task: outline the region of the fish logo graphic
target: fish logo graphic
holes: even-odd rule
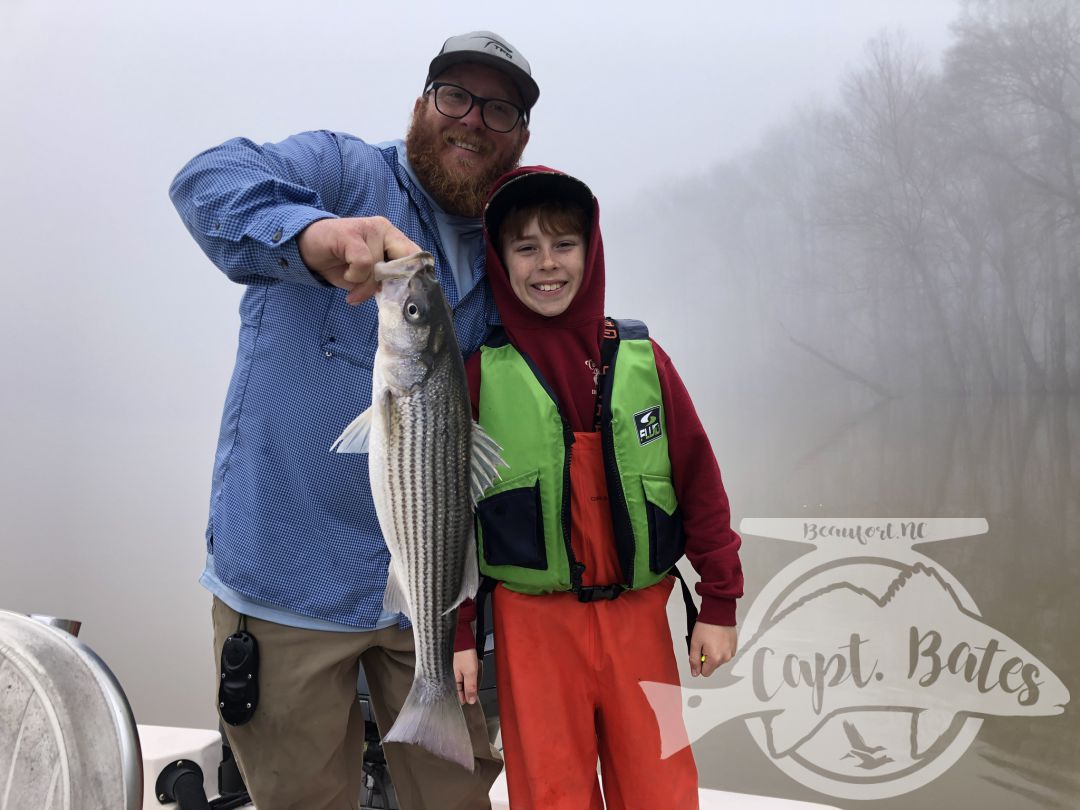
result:
[[[634,417],[640,444],[643,446],[659,438],[662,434],[662,427],[660,419],[660,404],[636,413]]]
[[[812,527],[787,525],[772,534],[815,544],[815,551],[797,560],[771,581],[752,607],[743,631],[747,639],[730,665],[727,684],[714,689],[687,689],[648,681],[641,684],[660,725],[663,757],[669,756],[724,722],[743,717],[760,747],[783,770],[814,789],[843,798],[882,798],[907,792],[937,777],[962,756],[986,717],[1059,715],[1070,700],[1069,690],[1044,662],[982,618],[970,596],[948,572],[910,547],[916,543],[986,532],[985,521],[835,521]],[[764,528],[742,522],[744,534]]]

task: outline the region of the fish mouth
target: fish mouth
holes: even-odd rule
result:
[[[373,279],[379,283],[396,279],[408,279],[417,273],[426,269],[434,271],[434,259],[430,253],[421,251],[405,257],[385,262],[376,262],[373,268]]]

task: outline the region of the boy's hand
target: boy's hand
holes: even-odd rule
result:
[[[735,627],[708,624],[698,621],[695,625],[692,633],[690,647],[690,666],[692,676],[710,676],[715,670],[733,657],[737,646],[737,632]]]
[[[477,655],[475,649],[454,652],[453,666],[458,695],[460,703],[476,704],[477,694],[479,667]]]

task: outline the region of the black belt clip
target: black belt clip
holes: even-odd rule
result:
[[[578,593],[582,587],[582,578],[585,570],[585,566],[579,562],[573,561],[570,564],[570,568],[571,592]]]
[[[259,651],[255,637],[246,631],[246,617],[243,617],[237,631],[225,639],[222,647],[220,663],[220,679],[218,695],[218,706],[221,717],[228,724],[238,726],[248,722],[254,714],[259,700],[258,672],[259,666]]]
[[[590,603],[596,601],[610,601],[616,599],[620,594],[626,590],[626,586],[619,584],[611,584],[613,585],[595,586],[583,586],[574,591],[576,592],[578,601],[584,603]]]

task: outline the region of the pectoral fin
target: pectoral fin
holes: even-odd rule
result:
[[[411,619],[411,612],[406,591],[396,575],[393,564],[389,568],[383,603],[384,609],[388,612],[400,613]]]
[[[363,412],[353,420],[331,446],[331,451],[346,453],[366,453],[368,449],[368,444],[371,427],[371,423],[374,405]]]
[[[470,490],[474,506],[498,476],[498,468],[508,466],[502,459],[500,446],[489,436],[479,424],[473,421],[472,425]]]

